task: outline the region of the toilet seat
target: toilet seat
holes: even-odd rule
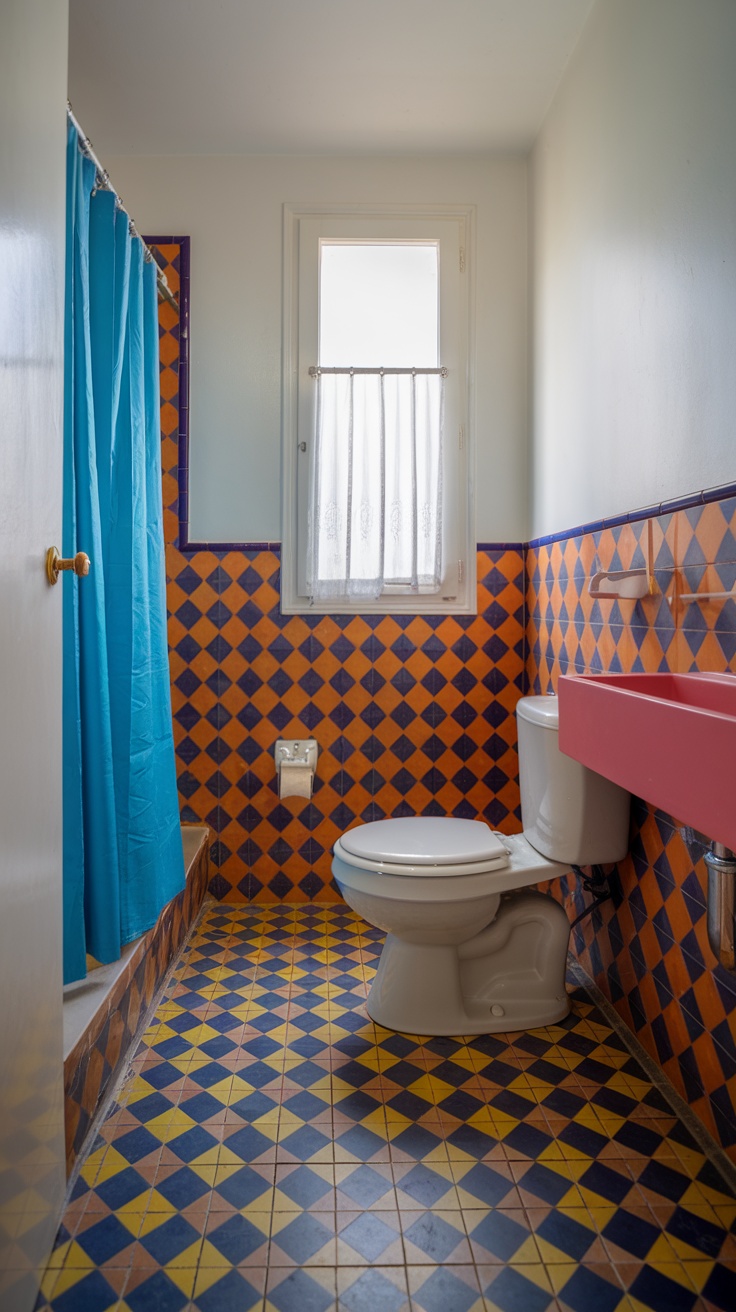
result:
[[[506,868],[509,862],[509,854],[504,841],[482,822],[446,817],[395,818],[368,823],[347,831],[335,845],[335,854],[352,866],[363,870],[402,876],[441,877],[483,874]]]

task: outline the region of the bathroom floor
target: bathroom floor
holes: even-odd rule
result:
[[[83,1168],[65,1217],[37,1307],[58,1312],[100,1312],[111,1307],[136,1312],[335,1312],[475,1312],[487,1308],[507,1312],[736,1309],[736,1199],[584,993],[575,993],[568,1021],[533,1033],[460,1039],[424,1039],[383,1030],[366,1018],[365,998],[383,938],[346,907],[228,906],[208,910],[132,1063],[131,1073]]]

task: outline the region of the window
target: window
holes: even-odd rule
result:
[[[285,206],[284,492],[281,608],[286,612],[475,612],[475,561],[468,466],[468,331],[467,256],[471,210],[387,213],[356,211],[327,214]]]

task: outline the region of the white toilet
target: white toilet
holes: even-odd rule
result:
[[[387,1028],[420,1035],[462,1035],[528,1029],[557,1022],[568,1014],[565,973],[570,924],[564,910],[553,898],[527,887],[568,873],[571,867],[619,861],[628,851],[629,794],[558,751],[558,697],[536,696],[520,699],[517,710],[523,833],[509,837],[494,832],[483,822],[453,818],[423,817],[380,820],[348,830],[335,844],[332,871],[346,902],[370,923],[388,932],[367,1005],[370,1017]]]

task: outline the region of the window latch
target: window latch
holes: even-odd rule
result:
[[[298,450],[302,452],[306,452],[307,448],[307,441],[301,441],[297,444]]]

